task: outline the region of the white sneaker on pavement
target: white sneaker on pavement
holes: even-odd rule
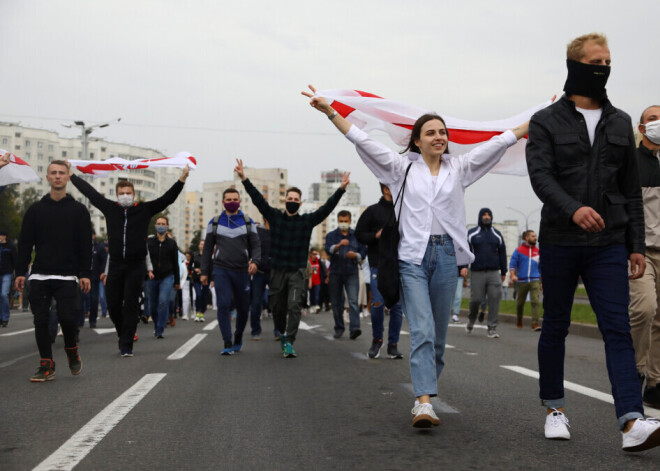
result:
[[[624,451],[633,452],[643,451],[660,445],[660,420],[654,418],[636,419],[631,429],[627,432],[622,432],[622,436],[623,442],[622,447]]]
[[[459,318],[458,315],[454,314],[452,317],[452,320],[454,323],[458,323],[459,322]]]
[[[413,415],[412,426],[416,428],[428,428],[439,425],[440,421],[433,409],[432,405],[429,403],[416,403],[411,412]]]
[[[557,440],[570,440],[570,433],[568,429],[569,425],[569,421],[562,411],[555,410],[546,416],[545,427],[545,438]]]

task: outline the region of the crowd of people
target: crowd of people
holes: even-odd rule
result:
[[[660,421],[644,417],[643,403],[660,405],[660,280],[660,233],[658,222],[660,194],[660,105],[643,110],[638,128],[643,140],[636,150],[631,117],[610,103],[605,88],[611,65],[606,37],[593,33],[574,39],[567,47],[568,75],[561,98],[535,114],[530,121],[496,136],[461,156],[449,153],[449,130],[439,114],[424,114],[414,124],[407,147],[398,154],[351,123],[312,88],[302,93],[355,147],[357,154],[381,184],[382,199],[365,210],[354,227],[350,211],[338,211],[338,228],[327,234],[324,248],[310,247],[311,231],[336,209],[351,179],[346,172],[336,192],[315,212],[301,214],[302,191],[294,186],[286,191],[284,209],[272,207],[247,177],[239,158],[234,169],[261,217],[260,225],[241,211],[240,193],[232,187],[223,191],[223,211],[209,222],[197,252],[181,255],[163,214],[155,219],[155,234],[147,235],[150,222],[178,197],[188,176],[188,167],[164,196],[149,202],[138,202],[131,182],[117,182],[116,200],[107,199],[71,171],[67,161],[52,161],[46,172],[51,191],[26,211],[16,253],[0,232],[1,314],[3,326],[9,321],[6,296],[14,271],[16,290],[23,291],[30,262],[29,289],[40,365],[30,381],[43,382],[54,379],[55,369],[49,331],[51,300],[55,301],[70,372],[79,375],[83,365],[77,343],[82,295],[97,292],[104,282],[108,313],[116,329],[120,356],[133,357],[138,319],[152,320],[155,338],[162,339],[178,292],[183,318],[204,322],[210,289],[214,295],[223,347],[220,355],[230,356],[242,351],[248,320],[253,341],[262,338],[261,319],[265,293],[283,358],[296,358],[294,346],[304,308],[313,313],[331,305],[336,340],[344,336],[348,312],[348,337],[353,341],[362,334],[360,313],[369,303],[372,329],[368,358],[378,358],[384,341],[386,300],[393,294],[378,289],[394,277],[398,280],[398,302],[387,303],[389,318],[387,353],[393,359],[404,358],[397,348],[404,315],[410,330],[410,372],[415,396],[411,426],[425,429],[441,423],[431,404],[443,369],[449,321],[458,319],[462,286],[469,275],[471,289],[466,329],[470,335],[487,298],[487,336],[496,339],[502,284],[507,276],[515,284],[517,327],[523,328],[523,307],[528,296],[532,306],[531,330],[540,331],[538,347],[540,399],[545,411],[545,438],[570,440],[564,388],[565,343],[578,279],[583,281],[604,339],[607,366],[624,451],[640,451],[660,445]],[[527,136],[526,158],[532,187],[543,204],[539,238],[527,229],[508,264],[503,236],[493,226],[493,213],[488,207],[480,210],[476,228],[466,230],[464,192],[498,163],[508,148]],[[95,243],[88,209],[65,192],[69,180],[105,217],[107,228],[107,258],[104,247]],[[89,323],[96,325],[98,296],[90,295]],[[360,300],[360,279],[370,287],[371,302]],[[399,237],[396,246],[388,245],[391,227]],[[394,250],[398,264],[394,270],[386,261]],[[542,321],[539,303],[541,289],[544,293]]]

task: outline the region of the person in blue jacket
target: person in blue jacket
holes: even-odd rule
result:
[[[537,331],[541,330],[539,323],[539,310],[540,304],[539,300],[541,288],[541,276],[539,267],[540,253],[536,244],[537,238],[535,232],[531,230],[527,230],[522,233],[523,244],[515,250],[511,258],[509,266],[511,282],[516,284],[516,291],[517,301],[516,305],[517,319],[517,328],[523,328],[523,310],[527,295],[529,293],[532,310],[532,330]]]

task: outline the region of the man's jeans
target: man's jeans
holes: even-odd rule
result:
[[[10,301],[9,297],[10,293],[12,277],[11,273],[3,275],[0,275],[0,321],[4,322],[8,322],[10,317]]]
[[[456,272],[457,268],[453,240],[447,235],[431,235],[421,265],[399,260],[400,280],[401,289],[400,293],[402,308],[409,323],[411,348],[410,359],[411,376],[415,396],[429,395],[437,396],[437,381],[444,367],[444,353],[451,307],[457,281]]]
[[[262,330],[260,321],[262,309],[264,302],[264,294],[265,288],[268,283],[269,275],[261,272],[257,272],[252,276],[251,285],[250,323],[251,327],[251,336],[259,336]]]
[[[204,314],[206,312],[208,299],[209,288],[208,284],[207,286],[202,285],[201,281],[194,281],[193,285],[195,292],[196,299],[195,300],[196,312]]]
[[[641,390],[637,373],[628,312],[629,296],[627,253],[624,245],[580,247],[544,245],[540,249],[540,261],[544,287],[544,311],[543,324],[538,347],[538,355],[540,379],[540,398],[546,407],[555,408],[564,407],[564,372],[565,340],[570,324],[571,310],[578,277],[582,277],[591,305],[596,314],[599,328],[604,340],[606,361],[617,417],[621,429],[628,420],[643,417]]]
[[[217,301],[217,316],[219,324],[219,328],[224,342],[228,343],[232,343],[231,316],[231,305],[233,300],[237,313],[234,343],[242,343],[242,336],[248,320],[250,285],[249,275],[247,271],[234,271],[216,267],[213,271],[213,276]]]
[[[335,325],[335,333],[342,334],[345,330],[345,326],[343,318],[344,303],[342,302],[343,296],[343,289],[345,289],[347,298],[348,298],[350,323],[349,328],[350,332],[360,329],[359,307],[358,303],[359,287],[359,275],[357,271],[353,274],[348,275],[334,274],[331,271],[329,284],[330,286],[330,293]]]
[[[169,318],[169,304],[173,293],[174,275],[170,275],[160,280],[154,279],[147,281],[147,297],[149,305],[149,312],[155,325],[154,335],[158,336],[163,334],[166,325]]]
[[[458,316],[460,313],[462,301],[463,283],[463,277],[459,276],[457,279],[457,284],[454,295],[452,309],[454,315]]]
[[[378,289],[378,267],[370,267],[371,275],[370,285],[372,296],[371,316],[372,326],[372,334],[374,339],[382,340],[384,333],[384,300],[382,295]],[[389,314],[388,345],[393,345],[398,343],[402,322],[402,313],[401,304],[397,302],[390,310]]]

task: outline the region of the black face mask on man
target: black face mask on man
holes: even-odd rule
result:
[[[587,64],[571,60],[567,60],[568,75],[564,87],[564,91],[569,95],[577,95],[584,96],[598,100],[602,100],[607,98],[607,93],[605,87],[611,70],[610,66],[606,66]]]
[[[294,214],[298,211],[300,207],[300,203],[291,201],[289,201],[284,204],[288,213],[293,214]]]

